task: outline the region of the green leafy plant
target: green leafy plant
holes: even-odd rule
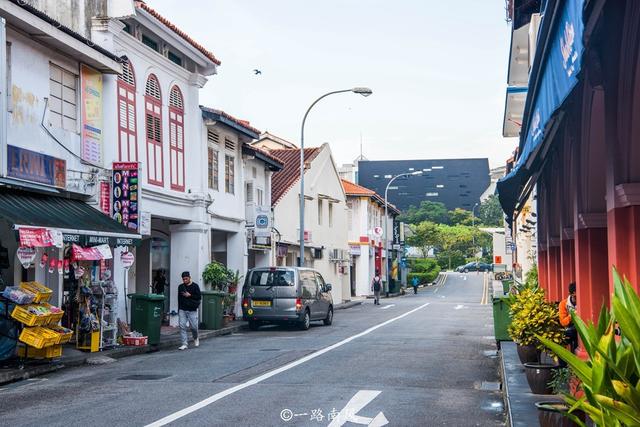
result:
[[[557,307],[553,304],[546,302],[544,296],[544,290],[538,287],[525,287],[511,301],[510,309],[512,317],[512,321],[508,329],[509,336],[518,344],[523,346],[534,345],[540,350],[544,350],[545,346],[540,340],[540,336],[551,342],[561,344],[564,340],[564,332],[559,322],[559,317]]]
[[[410,264],[411,272],[408,276],[408,283],[411,284],[414,276],[419,279],[419,283],[430,283],[434,281],[438,274],[441,270],[440,267],[435,259],[427,258],[422,259],[416,259],[412,260]]]
[[[552,370],[552,379],[549,383],[549,385],[552,389],[554,394],[564,394],[569,393],[570,389],[569,385],[572,378],[572,371],[567,367],[556,369]]]
[[[222,264],[215,261],[208,264],[205,268],[202,275],[205,284],[209,285],[214,290],[223,290],[227,286],[230,281],[232,277],[233,273]]]
[[[526,276],[525,283],[526,287],[537,287],[539,282],[538,279],[538,272],[537,265],[534,264],[534,265],[529,271]]]
[[[562,346],[540,335],[540,340],[559,357],[566,362],[581,382],[582,397],[565,394],[564,399],[572,408],[584,411],[599,426],[636,426],[640,424],[640,298],[627,279],[622,279],[614,268],[614,293],[611,303],[611,311],[603,306],[596,326],[590,321],[586,323],[573,311],[571,315],[584,349],[588,355],[588,360],[583,360]],[[615,336],[618,329],[620,336]],[[584,423],[573,420],[580,425]]]

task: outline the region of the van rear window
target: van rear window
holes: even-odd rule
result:
[[[250,286],[294,286],[294,272],[289,270],[282,270],[270,271],[264,270],[266,271],[255,271],[251,273],[250,282]]]

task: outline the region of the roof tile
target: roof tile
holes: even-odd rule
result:
[[[300,179],[300,149],[281,149],[277,150],[270,150],[269,153],[285,165],[282,170],[273,174],[272,179],[272,206],[275,206],[296,182]],[[322,147],[305,148],[304,153],[305,163],[310,162],[314,160],[321,151]]]

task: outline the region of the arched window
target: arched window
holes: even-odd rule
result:
[[[179,191],[185,191],[185,185],[184,132],[184,103],[182,94],[180,90],[177,86],[173,86],[170,92],[169,103],[169,120],[170,142],[170,169],[171,189]]]
[[[161,113],[162,109],[160,85],[155,75],[152,74],[148,77],[145,88],[145,117],[147,148],[147,181],[151,184],[163,186],[163,158],[162,135],[162,126]]]
[[[137,150],[136,115],[135,110],[135,76],[132,66],[128,60],[123,65],[123,73],[118,77],[117,88],[119,143],[118,150],[119,161],[134,162],[138,161]]]

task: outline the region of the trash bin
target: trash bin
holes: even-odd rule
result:
[[[500,297],[498,298],[493,298],[494,334],[496,341],[512,341],[508,333],[508,328],[511,323],[511,317],[508,297]]]
[[[227,295],[226,293],[218,291],[202,291],[202,322],[204,326],[204,329],[211,330],[221,329],[222,327],[223,319],[224,299]]]
[[[129,294],[127,295],[131,300],[131,330],[139,332],[148,337],[148,344],[153,345],[159,344],[160,340],[160,334],[163,311],[164,296],[157,294]]]
[[[503,292],[505,294],[509,293],[510,288],[513,283],[513,280],[509,280],[511,279],[507,280],[502,280]]]

